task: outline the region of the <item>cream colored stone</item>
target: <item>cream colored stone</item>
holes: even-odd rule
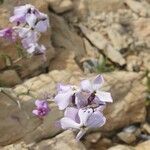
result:
[[[130,144],[136,141],[136,136],[132,133],[125,132],[121,132],[116,135],[120,138],[119,139],[128,144]]]
[[[125,2],[130,8],[132,10],[137,13],[141,16],[146,17],[146,16],[150,16],[150,4],[144,0],[143,1],[129,0],[125,0]]]
[[[22,85],[20,85],[16,86],[16,88],[14,90],[14,91],[16,94],[27,93],[28,91],[27,87],[26,87]]]
[[[73,4],[71,0],[46,0],[51,8],[57,13],[61,13],[71,10],[73,8]]]
[[[89,39],[93,45],[94,45],[106,55],[106,57],[107,57],[113,61],[114,62],[119,64],[120,65],[124,65],[126,63],[124,58],[123,57],[120,53],[119,51],[115,50],[106,38],[101,34],[97,32],[94,32],[85,27],[86,26],[80,25],[80,28],[83,33],[87,39]]]
[[[3,150],[28,150],[28,149],[27,145],[23,142],[19,142],[21,143],[13,144],[9,145],[2,148],[0,149]]]
[[[148,133],[149,135],[150,133],[150,124],[146,123],[142,125],[142,129]]]
[[[34,91],[42,87],[42,85],[43,87],[45,83],[38,79],[37,81],[33,82],[32,87],[31,85],[31,90],[35,90]]]
[[[54,71],[49,72],[50,77],[52,77],[52,79],[56,82],[64,82],[68,81],[71,77],[72,75],[70,74],[72,73],[64,70],[61,71],[61,72],[57,70],[52,70]]]
[[[150,146],[150,140],[143,142],[139,144],[135,147],[135,150],[149,150]]]
[[[109,150],[135,150],[133,147],[124,145],[116,145],[118,146],[114,146],[108,149]]]
[[[39,77],[41,81],[47,83],[51,81],[51,79],[48,75],[44,74],[41,74]]]
[[[81,142],[75,140],[75,136],[74,136],[73,132],[69,131],[66,131],[49,140],[45,140],[41,142],[36,146],[35,150],[50,150],[48,149],[58,150],[62,149],[62,148],[66,150],[86,150],[86,149]]]

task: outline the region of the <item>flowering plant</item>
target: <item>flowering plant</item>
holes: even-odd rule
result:
[[[57,93],[54,98],[54,102],[58,105],[59,110],[64,110],[64,117],[59,120],[58,122],[61,128],[66,130],[67,129],[75,129],[79,130],[78,135],[77,133],[76,139],[78,140],[85,134],[88,129],[93,128],[98,128],[104,125],[106,121],[105,115],[104,117],[103,112],[107,102],[113,102],[112,98],[110,93],[100,90],[104,82],[102,75],[98,75],[94,80],[82,80],[79,86],[71,85],[58,84],[57,89]],[[26,3],[26,5],[15,7],[14,11],[14,15],[10,17],[9,21],[15,26],[6,28],[0,31],[0,36],[14,43],[18,38],[21,42],[24,49],[30,54],[45,54],[46,49],[43,45],[38,43],[41,33],[46,32],[49,26],[49,20],[46,14],[42,13],[38,10],[32,5]],[[36,108],[31,112],[35,115],[41,118],[47,115],[51,111],[48,105],[47,98],[43,98],[45,99],[39,100],[39,99],[35,101]]]
[[[102,75],[98,75],[95,79],[91,81],[89,80],[85,80],[81,81],[80,86],[58,84],[57,89],[57,93],[55,97],[54,96],[54,101],[58,106],[59,110],[64,110],[64,117],[59,120],[58,123],[61,128],[66,130],[67,129],[75,129],[79,130],[78,135],[77,133],[76,139],[78,140],[85,134],[88,129],[93,128],[98,128],[104,125],[106,121],[106,119],[104,115],[103,116],[103,111],[106,106],[107,101],[108,102],[113,102],[112,98],[110,93],[106,92],[100,90],[104,82]],[[35,102],[37,109],[33,111],[34,114],[40,117],[46,116],[49,111],[48,104],[42,100],[40,103],[39,100]],[[40,105],[44,102],[44,104]]]
[[[20,40],[23,48],[25,49],[27,53],[32,54],[45,54],[45,51],[46,49],[44,45],[38,43],[41,35],[41,33],[46,32],[49,26],[49,19],[47,15],[43,13],[36,9],[33,5],[27,4],[26,5],[20,6],[14,8],[13,16],[11,16],[9,20],[12,24],[13,22],[13,26],[0,30],[0,37],[2,37],[10,41],[11,42],[15,42],[18,40]]]

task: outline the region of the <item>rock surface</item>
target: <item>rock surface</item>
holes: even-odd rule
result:
[[[145,118],[145,112],[146,114],[145,105],[145,100],[144,102],[145,96],[145,90],[146,90],[145,86],[140,83],[140,81],[142,77],[143,76],[137,73],[133,73],[117,72],[113,72],[115,73],[111,73],[111,75],[107,74],[106,75],[105,77],[108,85],[110,85],[110,87],[108,86],[109,91],[111,91],[114,102],[113,104],[107,106],[105,113],[107,117],[107,122],[103,128],[102,126],[102,130],[111,131],[115,129],[121,128],[133,123],[144,122]],[[126,115],[129,114],[131,115]]]
[[[150,146],[150,140],[147,141],[140,144],[135,147],[136,150],[149,150]]]
[[[50,101],[50,106],[52,110],[51,114],[46,117],[43,122],[42,122],[31,114],[32,110],[34,106],[34,98],[41,98],[45,92],[49,92],[53,95],[55,92],[56,83],[68,83],[77,84],[84,77],[80,72],[76,72],[72,73],[68,71],[59,71],[55,70],[50,72],[49,74],[44,74],[30,79],[25,82],[21,85],[16,86],[16,87],[13,91],[15,92],[14,96],[17,96],[18,101],[13,100],[4,93],[2,93],[1,100],[1,105],[0,106],[4,109],[0,109],[1,118],[4,120],[0,127],[0,131],[1,135],[0,141],[1,145],[5,145],[13,142],[20,139],[24,139],[27,143],[31,143],[35,141],[39,141],[44,138],[52,136],[61,131],[60,129],[54,127],[55,121],[61,117],[61,113],[55,105]],[[104,131],[110,131],[129,125],[129,124],[143,122],[145,118],[144,93],[145,88],[143,86],[139,81],[142,76],[135,73],[115,72],[110,75],[108,74],[104,75],[106,82],[105,89],[111,91],[114,101],[114,103],[108,106],[105,112],[107,119],[107,124],[101,129]],[[75,76],[78,74],[78,78]],[[10,109],[7,109],[9,105]],[[11,119],[5,119],[9,117]],[[122,80],[122,75],[124,77]],[[130,115],[126,114],[130,113]]]
[[[72,9],[73,8],[73,4],[71,0],[46,0],[48,3],[50,8],[52,9],[57,13],[63,13]]]
[[[22,82],[21,79],[18,74],[15,70],[7,70],[0,73],[0,86],[13,86],[17,84],[20,84]]]
[[[125,60],[119,52],[115,50],[112,46],[106,39],[104,36],[96,32],[93,32],[89,30],[85,27],[81,25],[80,24],[80,28],[81,30],[88,40],[90,40],[91,43],[100,50],[110,59],[114,62],[117,63],[122,66],[123,65],[125,64]]]
[[[112,147],[107,150],[136,150],[132,147],[123,145],[118,145],[113,147]]]
[[[62,149],[62,148],[66,150],[86,150],[84,146],[79,142],[75,140],[75,136],[74,136],[73,132],[70,131],[66,131],[61,134],[56,136],[56,137],[49,140],[43,140],[42,142],[38,143],[38,144],[35,148],[35,150],[50,150],[48,149],[58,150]]]
[[[132,133],[125,132],[121,132],[116,135],[120,138],[119,139],[128,144],[130,144],[136,141],[136,136]]]

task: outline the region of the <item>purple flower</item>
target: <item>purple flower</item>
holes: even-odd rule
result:
[[[37,43],[31,43],[28,48],[27,51],[29,54],[35,53],[36,54],[44,54],[46,49],[44,46],[45,45],[40,45]]]
[[[72,107],[67,107],[64,116],[65,117],[60,120],[60,124],[63,129],[79,129],[79,133],[77,134],[76,139],[78,140],[85,134],[88,129],[92,128],[96,128],[100,127],[104,125],[106,121],[106,119],[101,112],[95,110],[91,108],[87,108],[79,109]]]
[[[75,99],[75,95],[78,91],[79,89],[75,86],[69,85],[65,85],[59,84],[57,88],[58,92],[57,90],[58,93],[55,97],[54,99],[60,110],[62,110],[66,108],[71,102],[74,103]]]
[[[22,38],[21,42],[23,46],[24,50],[25,48],[29,54],[33,54],[31,53],[38,54],[45,54],[46,47],[45,49],[44,45],[40,45],[37,43],[39,39],[39,35],[40,36],[38,32],[34,30],[30,30],[29,28],[24,28],[16,27],[16,29],[15,29],[18,34],[20,38]]]
[[[11,28],[6,28],[2,30],[0,30],[0,37],[2,37],[10,41],[15,41],[16,39],[16,35],[13,29]]]
[[[35,101],[36,109],[33,110],[32,113],[37,116],[39,117],[43,117],[47,115],[49,113],[50,109],[46,100],[37,100]]]
[[[30,17],[26,15],[29,14],[31,14],[36,11],[37,11],[33,5],[27,4],[26,5],[20,6],[14,8],[14,15],[11,17],[10,17],[9,21],[13,23],[17,23],[15,24],[20,25],[20,23],[26,23],[27,16],[28,17]]]
[[[99,89],[101,88],[104,82],[104,80],[102,76],[100,75],[98,75],[93,81],[87,80],[83,80],[81,83],[81,90],[85,92],[90,93],[90,98],[89,96],[88,101],[90,104],[92,100],[93,101],[95,98],[95,101],[106,102],[113,102],[111,95],[109,92],[100,91]]]
[[[90,107],[96,109],[100,111],[103,111],[106,106],[106,102],[101,101],[96,97],[94,96],[93,100],[91,94],[92,93],[88,93],[81,91],[83,92],[79,92],[76,94],[75,103],[78,109],[79,108]]]
[[[22,6],[17,7],[16,6],[14,10],[14,14],[11,18],[10,16],[10,22],[17,23],[15,24],[20,25],[22,23],[26,25],[27,23],[29,27],[38,31],[39,32],[45,32],[49,26],[49,20],[47,15],[38,11],[33,5],[27,4]]]
[[[34,27],[36,31],[42,32],[46,32],[49,27],[50,27],[49,23],[49,19],[47,15],[43,13],[39,12],[40,13],[36,16],[38,17],[38,21],[36,23]]]

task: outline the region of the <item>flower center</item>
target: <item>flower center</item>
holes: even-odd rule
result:
[[[88,105],[91,105],[91,102],[94,100],[96,92],[95,90],[89,97],[88,100]]]
[[[40,108],[39,110],[39,114],[42,116],[46,115],[47,111],[45,108]]]

